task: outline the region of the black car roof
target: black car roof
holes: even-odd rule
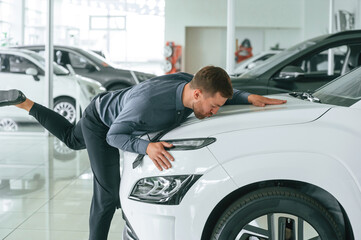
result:
[[[361,30],[349,30],[345,31],[339,32],[333,34],[329,34],[327,38],[332,38],[340,36],[356,35],[361,35]]]

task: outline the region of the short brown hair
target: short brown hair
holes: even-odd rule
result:
[[[202,68],[197,72],[193,78],[190,83],[190,87],[193,89],[198,89],[202,90],[205,94],[209,94],[212,96],[218,92],[220,93],[222,97],[227,98],[231,98],[233,95],[233,90],[230,78],[226,71],[219,67],[211,66],[207,66]]]

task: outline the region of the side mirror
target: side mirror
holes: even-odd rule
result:
[[[38,71],[34,68],[30,68],[26,69],[26,72],[24,72],[28,75],[37,76],[38,75]]]
[[[304,72],[301,68],[296,66],[290,66],[292,65],[288,66],[287,66],[281,70],[281,71],[278,78],[283,79],[295,79],[301,76],[304,76],[305,73]]]
[[[38,71],[34,68],[29,68],[27,69],[26,69],[25,73],[28,75],[32,75],[35,81],[39,81],[40,79],[38,76]]]
[[[249,64],[249,66],[248,64],[246,68],[249,69],[251,69],[255,67],[256,65],[257,67],[257,62],[253,62]]]

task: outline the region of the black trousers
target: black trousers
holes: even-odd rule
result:
[[[90,233],[89,240],[100,240],[107,239],[109,229],[113,215],[116,209],[120,208],[119,191],[120,183],[119,150],[109,145],[106,141],[106,135],[109,129],[100,119],[95,107],[94,99],[85,110],[83,116],[76,125],[72,125],[62,116],[48,108],[35,103],[31,109],[29,114],[36,118],[39,123],[55,136],[63,142],[70,148],[74,150],[87,149],[88,154],[92,170],[94,175],[93,186],[93,194],[90,212],[89,227]]]

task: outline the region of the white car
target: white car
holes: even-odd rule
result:
[[[123,234],[123,240],[137,239],[144,240],[215,240],[295,239],[350,240],[361,240],[361,123],[361,67],[321,88],[312,95],[305,93],[274,95],[270,97],[288,100],[286,104],[269,106],[262,108],[249,105],[224,106],[216,116],[201,120],[191,117],[179,127],[165,134],[160,140],[173,143],[176,147],[170,151],[175,160],[169,170],[159,171],[147,155],[138,167],[133,169],[132,164],[137,154],[125,152],[120,191],[121,204],[127,226]]]
[[[252,57],[245,60],[236,65],[235,68],[234,73],[231,75],[238,76],[257,66],[261,64],[266,60],[282,51],[278,50],[270,50],[268,51],[261,52],[257,54],[256,54]]]
[[[20,89],[29,98],[41,104],[45,105],[45,75],[45,61],[43,57],[33,51],[17,49],[0,49],[0,79],[1,89]],[[53,68],[54,68],[53,83],[54,110],[64,116],[73,124],[76,120],[76,105],[78,100],[80,111],[84,110],[94,96],[99,93],[105,91],[101,84],[95,81],[78,75],[70,74],[68,70],[54,63]],[[23,111],[12,106],[2,108],[0,112],[0,128],[3,130],[16,130],[19,122],[35,121],[32,117],[27,115]]]

